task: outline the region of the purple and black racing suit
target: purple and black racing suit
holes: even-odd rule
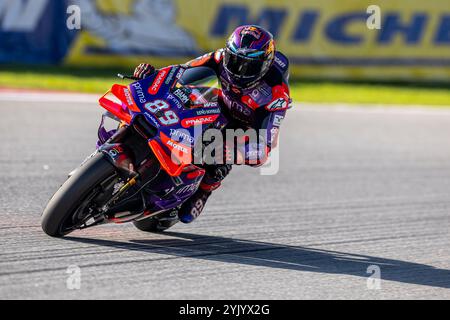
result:
[[[274,62],[262,79],[248,88],[242,89],[233,84],[222,64],[224,48],[207,54],[182,65],[187,68],[200,67],[208,67],[214,70],[221,83],[222,93],[219,100],[224,107],[223,111],[230,123],[225,128],[246,130],[250,128],[254,129],[258,132],[264,132],[263,136],[259,134],[257,143],[249,141],[234,147],[235,158],[240,158],[244,160],[242,164],[253,166],[260,166],[266,161],[271,150],[276,147],[280,125],[291,102],[288,83],[289,75],[289,60],[280,52],[276,51]],[[225,176],[221,174],[216,174],[216,166],[206,166],[206,174],[200,187],[207,192],[218,188]],[[228,169],[225,175],[229,173]]]

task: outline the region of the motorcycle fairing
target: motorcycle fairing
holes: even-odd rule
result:
[[[149,77],[126,86],[115,84],[98,102],[111,114],[127,125],[135,128],[143,119],[152,129],[147,141],[149,146],[163,170],[159,173],[155,173],[155,178],[149,186],[152,190],[147,197],[148,208],[152,213],[177,207],[189,198],[198,188],[205,173],[204,169],[198,167],[192,164],[192,151],[197,142],[202,143],[196,139],[208,128],[213,125],[220,128],[226,125],[226,119],[223,115],[217,102],[199,101],[203,104],[197,104],[187,109],[181,100],[173,91],[184,71],[182,67],[168,67]],[[105,142],[113,133],[104,130],[101,141],[104,146],[106,154],[116,146],[106,147]],[[169,123],[161,121],[162,111],[172,111],[170,120],[178,119]],[[129,162],[121,162],[122,170],[129,166]],[[157,100],[164,101],[159,107],[154,105]],[[160,110],[161,105],[165,108]],[[126,154],[126,151],[119,154]]]
[[[202,133],[212,124],[216,121],[221,113],[218,103],[213,102],[199,105],[189,109],[185,108],[180,98],[172,93],[174,87],[183,74],[184,68],[177,66],[172,66],[162,69],[156,73],[142,80],[134,82],[127,86],[115,85],[99,101],[102,106],[127,124],[131,124],[134,117],[139,114],[143,114],[156,129],[158,134],[148,140],[149,146],[161,164],[162,168],[171,176],[179,176],[183,169],[192,163],[192,150],[195,144],[196,133]],[[170,133],[181,130],[187,135],[184,135],[195,139],[178,139]],[[117,103],[107,98],[108,94],[115,96],[122,103]],[[197,126],[201,126],[199,131]]]

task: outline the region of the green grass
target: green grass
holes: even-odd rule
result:
[[[295,102],[367,104],[423,105],[450,106],[450,84],[419,84],[397,83],[370,83],[307,81],[291,81],[291,94]],[[108,69],[73,68],[65,67],[48,67],[0,66],[0,87],[8,88],[36,89],[69,91],[89,93],[104,93],[115,83],[127,83],[116,77],[117,73],[129,74],[132,70]]]
[[[86,93],[104,93],[115,83],[119,83],[124,82],[115,75],[120,72],[124,73],[124,70],[117,70],[99,69],[95,70],[89,69],[61,68],[51,67],[43,68],[33,67],[28,70],[22,67],[7,67],[0,71],[0,87],[7,88],[34,89],[81,92]]]
[[[440,86],[432,87],[428,85],[388,84],[376,84],[336,83],[323,82],[319,83],[309,82],[291,83],[292,93],[292,97],[295,101],[299,101],[323,103],[335,103],[337,102],[359,104],[383,104],[406,105],[424,105],[445,106],[450,107],[450,88]]]

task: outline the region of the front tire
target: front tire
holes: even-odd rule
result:
[[[42,215],[41,225],[44,232],[50,236],[55,237],[61,237],[74,230],[67,230],[66,226],[69,219],[72,219],[78,208],[93,191],[98,186],[107,179],[111,177],[115,174],[115,168],[105,157],[102,153],[98,153],[77,170],[74,173],[59,189],[50,200],[45,209]]]

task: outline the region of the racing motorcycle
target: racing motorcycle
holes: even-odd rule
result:
[[[106,111],[102,116],[98,132],[97,148],[69,177],[49,201],[42,215],[42,228],[49,236],[62,237],[77,229],[83,229],[102,224],[132,222],[139,230],[151,232],[162,232],[178,222],[177,209],[196,192],[205,173],[201,165],[194,161],[205,147],[202,136],[205,131],[210,128],[222,129],[228,122],[222,112],[218,101],[221,93],[215,72],[205,67],[186,69],[181,66],[171,66],[159,70],[151,76],[141,80],[128,76],[118,75],[123,79],[127,79],[133,81],[128,85],[116,84],[103,96],[99,99],[99,103]],[[110,130],[105,129],[105,121],[108,117],[118,124]]]

